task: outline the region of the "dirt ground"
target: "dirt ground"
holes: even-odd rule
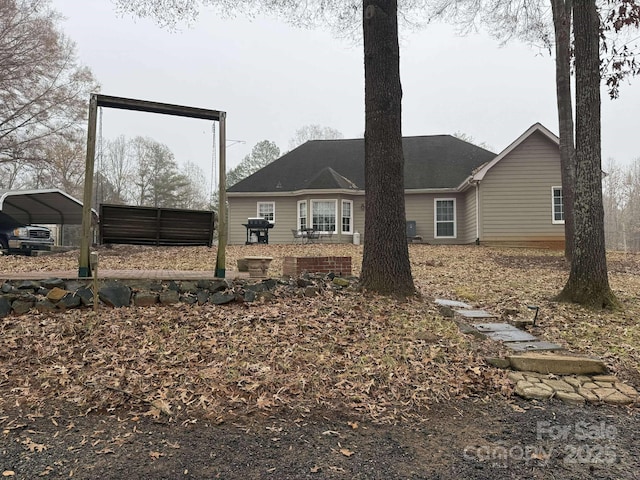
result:
[[[302,415],[290,415],[286,412],[270,415],[258,414],[219,424],[164,416],[156,419],[133,412],[84,413],[51,409],[48,413],[3,412],[0,425],[3,430],[0,446],[0,469],[5,477],[20,479],[49,478],[104,479],[214,479],[477,479],[640,479],[640,445],[636,436],[640,426],[638,410],[603,406],[572,407],[556,401],[540,403],[495,398],[457,400],[425,411],[421,423],[381,425],[337,412],[317,411]]]

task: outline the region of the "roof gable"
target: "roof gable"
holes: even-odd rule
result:
[[[228,192],[263,192],[294,191],[306,189],[365,189],[364,168],[364,139],[359,139],[339,140],[317,140],[309,141],[284,155],[270,164],[229,188]],[[492,160],[496,155],[492,152],[449,135],[403,137],[403,151],[405,163],[405,189],[432,189],[455,188],[472,174],[473,170]]]
[[[323,168],[314,178],[312,178],[306,186],[307,189],[358,189],[357,185],[353,182],[338,173],[330,167]]]
[[[473,181],[479,181],[483,180],[488,171],[507,156],[514,150],[526,141],[528,138],[537,133],[541,134],[557,145],[559,145],[559,138],[540,123],[536,123],[529,128],[524,133],[508,146],[492,160],[477,170],[473,175]]]

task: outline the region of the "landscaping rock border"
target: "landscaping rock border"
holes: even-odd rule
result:
[[[146,280],[109,280],[99,281],[97,295],[100,305],[116,308],[134,306],[168,305],[177,303],[222,305],[234,302],[246,302],[267,301],[277,296],[316,296],[327,290],[338,290],[355,287],[357,279],[353,277],[345,278],[336,276],[332,273],[326,274],[313,274],[305,273],[297,277],[283,277],[279,279],[226,279],[170,281]],[[92,307],[94,302],[93,280],[64,280],[57,278],[48,278],[41,280],[8,280],[0,285],[0,318],[13,314],[20,315],[31,311],[46,312],[62,311],[73,308]]]

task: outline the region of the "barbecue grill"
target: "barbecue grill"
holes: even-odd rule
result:
[[[263,218],[248,218],[246,223],[242,225],[246,228],[246,245],[258,243],[268,244],[268,235],[269,229],[273,228],[274,224]]]

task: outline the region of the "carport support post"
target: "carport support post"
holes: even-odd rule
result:
[[[220,278],[225,278],[226,269],[225,265],[226,261],[227,229],[226,184],[226,112],[220,112],[219,125],[219,172],[219,195],[218,218],[218,241],[217,256],[215,272],[215,277]]]
[[[82,217],[82,232],[80,248],[79,266],[78,277],[83,278],[87,278],[91,277],[90,257],[90,252],[92,225],[91,209],[95,156],[96,132],[97,106],[97,94],[92,94],[90,98],[88,126],[85,177],[84,182],[83,204]]]

